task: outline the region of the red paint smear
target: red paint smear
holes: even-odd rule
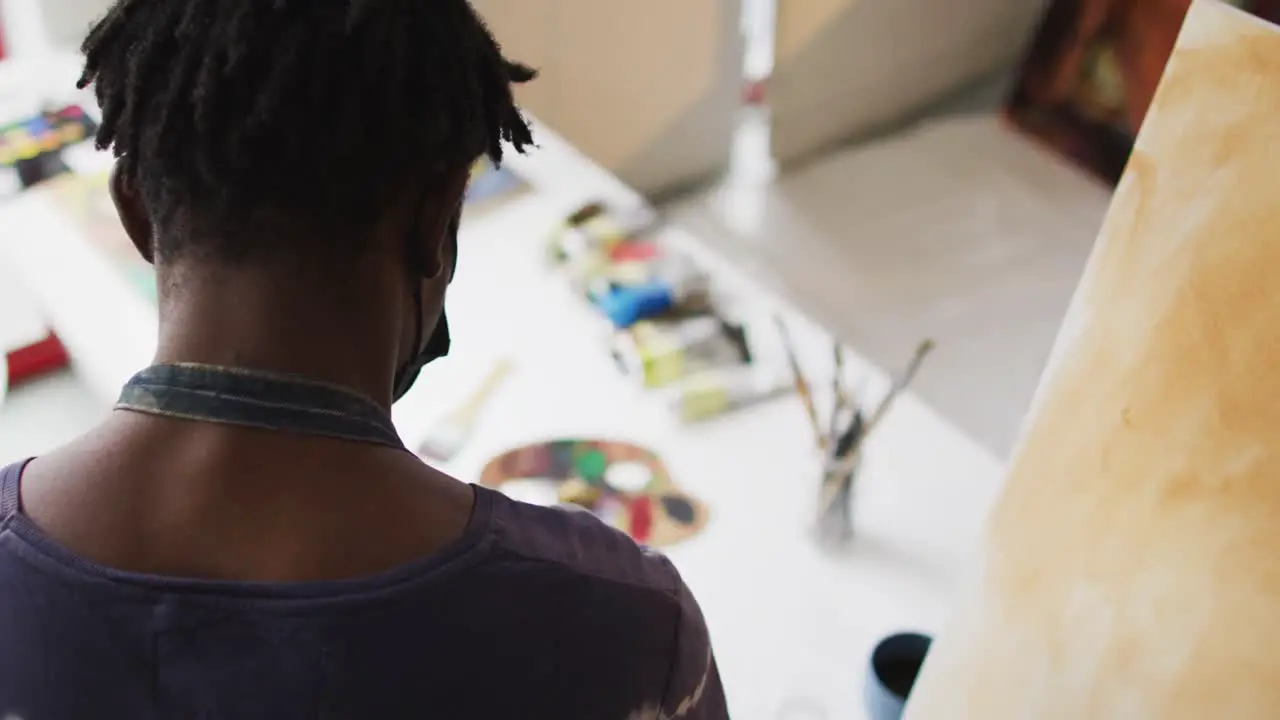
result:
[[[615,262],[650,260],[658,255],[656,243],[643,241],[622,242],[610,251],[610,259]]]
[[[628,508],[630,516],[630,535],[638,542],[643,543],[648,541],[652,529],[653,515],[653,506],[652,499],[648,496],[639,496],[631,500],[628,504]]]

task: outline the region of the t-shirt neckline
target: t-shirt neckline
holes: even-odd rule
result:
[[[435,579],[472,564],[483,555],[492,526],[496,491],[472,484],[474,495],[473,511],[462,533],[437,551],[375,574],[334,580],[276,583],[270,582],[216,580],[147,574],[113,568],[82,557],[49,536],[17,506],[0,527],[0,553],[5,549],[4,535],[12,535],[28,552],[21,553],[47,570],[64,576],[73,575],[84,581],[107,584],[122,590],[215,597],[229,601],[335,601],[392,592],[406,585]],[[0,469],[0,495],[10,493],[17,499],[22,474],[29,460]]]

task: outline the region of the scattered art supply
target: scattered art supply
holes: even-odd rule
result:
[[[626,213],[612,210],[600,203],[591,203],[574,212],[552,235],[549,254],[553,262],[564,270],[571,287],[595,306],[616,328],[625,329],[640,321],[708,306],[709,279],[699,266],[681,253],[661,246],[649,235],[656,217],[648,208]]]
[[[846,385],[844,353],[843,345],[836,341],[833,345],[833,361],[832,408],[827,432],[828,442],[837,437],[840,431],[840,424],[852,403],[852,399]]]
[[[7,365],[7,374],[0,374],[0,386],[6,384],[11,388],[16,387],[26,382],[67,367],[70,363],[70,358],[67,350],[58,337],[50,331],[40,338],[34,341],[15,348],[0,348],[0,365]]]
[[[601,202],[589,202],[572,213],[566,218],[565,225],[570,228],[579,226],[588,220],[606,212],[606,206]]]
[[[627,328],[641,320],[658,316],[670,310],[678,302],[674,287],[664,282],[649,282],[632,286],[613,286],[601,297],[597,300],[597,305],[617,328]]]
[[[635,262],[646,262],[655,260],[658,256],[659,251],[655,242],[644,240],[638,240],[617,246],[611,251],[609,259],[614,263]]]
[[[845,543],[853,536],[852,509],[855,481],[862,460],[861,450],[865,440],[887,414],[896,400],[914,379],[924,360],[934,347],[933,341],[925,340],[920,343],[904,371],[893,380],[889,389],[876,407],[868,413],[856,406],[851,421],[832,441],[830,451],[827,455],[819,496],[818,533],[821,539],[830,543]]]
[[[709,302],[709,277],[687,258],[672,252],[659,252],[644,260],[627,258],[626,249],[633,243],[627,242],[605,251],[579,257],[570,281],[618,328],[623,329],[639,321],[666,315],[676,310],[687,311],[706,308]],[[617,260],[621,256],[628,259]]]
[[[89,140],[97,130],[97,124],[78,106],[70,106],[54,111],[46,111],[21,121],[0,126],[0,198],[18,193],[71,172],[62,155],[64,149]]]
[[[0,167],[12,167],[23,161],[32,161],[44,155],[56,153],[62,149],[90,138],[97,130],[97,124],[78,106],[68,106],[59,110],[44,112],[20,122],[0,126]]]
[[[510,362],[503,360],[496,364],[482,383],[466,401],[445,417],[433,428],[427,434],[420,444],[418,452],[421,456],[437,461],[446,462],[454,458],[471,436],[482,409],[510,370]]]
[[[655,453],[630,443],[609,440],[566,439],[534,444],[510,450],[491,460],[480,473],[480,485],[505,491],[513,482],[518,493],[528,494],[526,483],[541,482],[551,489],[559,501],[584,507],[609,524],[626,532],[638,542],[653,546],[667,546],[691,537],[703,529],[708,519],[708,509],[702,502],[684,492],[674,484],[665,465]]]
[[[827,456],[820,493],[817,531],[819,539],[826,545],[837,546],[847,543],[853,537],[853,495],[857,474],[860,468],[861,454],[852,454],[854,461],[851,465],[839,462],[839,458],[846,457],[853,449],[864,428],[864,417],[861,411],[855,411],[852,422],[839,437],[832,453]]]
[[[814,434],[815,442],[819,449],[826,451],[828,444],[828,440],[822,429],[813,395],[812,385],[806,380],[788,329],[782,317],[778,316],[775,321],[782,342],[792,371],[795,390],[803,404],[805,412]]]
[[[548,254],[554,263],[562,264],[581,254],[603,250],[607,253],[613,248],[626,242],[640,240],[657,221],[656,214],[646,206],[628,212],[610,208],[603,202],[590,202],[582,206],[566,217],[565,221],[552,233]]]
[[[35,158],[18,160],[14,167],[18,180],[20,189],[30,188],[54,178],[71,172],[71,168],[63,158],[60,152],[43,153]]]
[[[896,400],[915,378],[925,358],[933,349],[933,340],[925,340],[916,346],[914,354],[903,373],[897,377],[875,409],[865,416],[865,420],[860,418],[861,410],[851,426],[856,431],[845,454],[836,459],[841,465],[854,466],[855,462],[854,458],[867,438],[888,413]],[[846,429],[846,434],[852,431]]]
[[[771,399],[782,397],[795,391],[795,385],[790,379],[768,368],[748,365],[741,365],[726,368],[707,370],[693,375],[678,383],[670,401],[673,413],[684,422],[691,423],[708,420],[735,410],[753,406]]]
[[[713,315],[699,315],[694,317],[668,320],[645,320],[614,334],[613,354],[620,367],[629,375],[639,380],[645,388],[665,387],[691,375],[711,369],[730,367],[750,363],[751,355],[743,326]]]
[[[895,379],[886,395],[871,413],[866,416],[865,422],[855,416],[854,426],[861,425],[846,453],[838,459],[843,460],[856,455],[864,441],[886,415],[902,392],[911,384],[924,360],[934,347],[933,341],[926,339],[920,343],[904,371]]]
[[[727,321],[713,304],[710,274],[689,255],[658,241],[654,232],[657,216],[647,205],[623,213],[599,201],[579,206],[552,234],[549,256],[564,273],[572,289],[591,303],[612,330],[611,351],[619,367],[647,389],[676,387],[670,405],[678,417],[689,422],[704,420],[781,394],[785,391],[758,376],[735,371],[753,362],[744,324]]]
[[[607,257],[614,249],[628,240],[627,231],[607,214],[600,214],[564,230],[559,243],[566,258],[571,258],[590,253],[598,253]]]

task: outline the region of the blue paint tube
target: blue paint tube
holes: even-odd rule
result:
[[[627,328],[644,319],[660,315],[671,309],[677,301],[671,285],[664,282],[651,282],[634,286],[616,287],[597,301],[600,309],[617,328]]]

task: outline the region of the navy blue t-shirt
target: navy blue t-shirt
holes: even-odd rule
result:
[[[585,513],[527,505],[477,486],[474,514],[461,538],[434,555],[374,577],[348,581],[289,584],[241,583],[165,578],[121,572],[84,560],[53,541],[20,511],[20,465],[0,469],[0,718],[31,720],[198,720],[373,720],[399,718],[543,718],[563,720],[719,719],[728,715],[700,608],[670,563]]]

